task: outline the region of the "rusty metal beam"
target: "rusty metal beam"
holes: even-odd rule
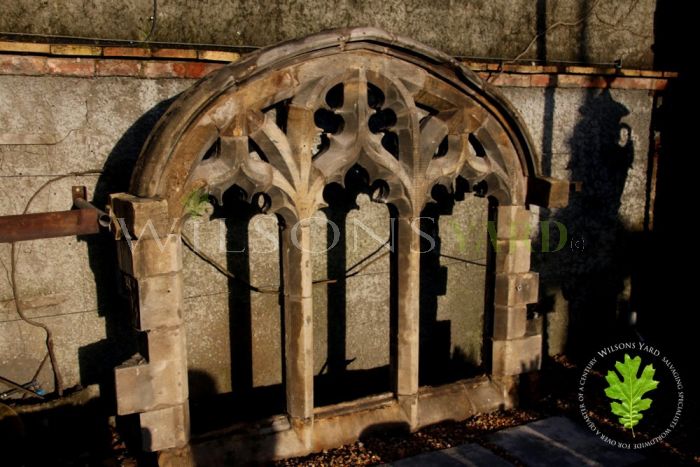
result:
[[[0,216],[0,243],[8,243],[13,242],[65,236],[84,235],[100,233],[100,211],[88,208],[64,211],[5,216]]]

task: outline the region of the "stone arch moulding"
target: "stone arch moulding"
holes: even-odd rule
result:
[[[526,305],[537,300],[537,274],[530,272],[529,204],[565,205],[568,184],[540,177],[532,143],[519,116],[501,95],[457,60],[424,45],[370,27],[330,31],[261,50],[200,80],[173,103],[151,134],[135,167],[129,194],[112,194],[109,208],[115,223],[120,265],[131,293],[137,328],[145,333],[146,349],[115,369],[118,414],[139,414],[146,451],[186,452],[200,459],[234,455],[237,460],[288,457],[336,446],[353,440],[374,424],[397,423],[413,429],[445,419],[456,419],[510,405],[517,374],[539,368],[542,335],[526,333]],[[282,254],[284,304],[286,413],[248,429],[190,440],[186,349],[182,318],[182,260],[180,230],[185,219],[184,201],[198,190],[218,198],[235,183],[251,197],[264,193],[270,211],[283,219]],[[304,221],[323,205],[323,187],[332,182],[340,182],[355,163],[367,170],[372,182],[382,183],[376,199],[394,205],[397,213],[398,313],[394,393],[332,407],[313,408],[312,282],[309,255],[310,229]],[[495,275],[491,369],[488,375],[439,388],[418,388],[419,276],[419,234],[411,225],[430,198],[431,188],[438,184],[451,188],[460,175],[473,187],[480,186],[497,206],[497,246],[491,269]],[[333,128],[320,128],[319,114],[337,123]]]

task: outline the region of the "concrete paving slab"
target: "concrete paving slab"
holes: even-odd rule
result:
[[[585,427],[565,417],[551,417],[524,425],[499,431],[487,437],[489,442],[499,447],[526,466],[538,467],[547,466],[565,467],[570,466],[589,466],[620,467],[638,464],[645,460],[645,456],[639,452],[619,449],[611,446],[601,440]],[[413,457],[400,460],[388,465],[395,467],[425,467],[486,466],[504,467],[515,465],[476,443],[467,443],[449,449],[421,454]]]
[[[528,466],[578,466],[582,465],[603,466],[627,466],[636,464],[644,460],[644,456],[638,452],[620,449],[611,446],[600,439],[583,426],[575,423],[566,417],[552,417],[525,425],[511,428],[494,433],[487,440],[502,448]]]
[[[388,465],[395,467],[445,467],[466,466],[477,467],[481,466],[488,467],[509,467],[514,465],[503,459],[480,445],[472,443],[468,443],[456,447],[444,450],[421,454],[413,457],[400,460]]]

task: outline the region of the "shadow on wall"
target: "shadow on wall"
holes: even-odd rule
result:
[[[572,193],[568,206],[553,213],[543,210],[542,220],[557,221],[566,228],[565,233],[554,227],[550,228],[549,248],[553,249],[563,244],[563,250],[557,253],[533,253],[534,270],[540,271],[542,286],[545,290],[550,286],[560,286],[569,308],[569,320],[566,350],[570,356],[587,356],[612,339],[618,339],[629,331],[630,307],[629,278],[634,268],[632,263],[634,248],[632,236],[625,229],[618,216],[624,186],[634,158],[634,150],[631,128],[621,120],[630,113],[625,106],[614,100],[609,89],[589,90],[579,111],[581,115],[570,140],[571,156],[568,167],[572,181],[581,182],[581,190]],[[541,244],[534,247],[537,252],[548,246]],[[547,304],[546,296],[542,301]]]
[[[443,186],[437,184],[431,194],[435,202],[430,203],[423,209],[420,230],[428,235],[421,237],[420,273],[419,364],[419,386],[446,384],[484,372],[481,364],[474,355],[469,355],[461,346],[452,346],[452,320],[439,320],[438,299],[450,293],[459,295],[459,290],[448,290],[448,267],[441,264],[443,256],[443,241],[440,231],[440,216],[452,216],[457,201],[464,201],[465,196],[475,196],[465,179],[459,177],[453,194]],[[489,335],[486,328],[483,335]],[[485,302],[486,307],[490,306],[489,302]]]
[[[540,302],[533,307],[537,312],[549,313],[555,311],[557,297],[546,295],[559,288],[568,305],[568,324],[565,330],[547,329],[548,318],[542,319],[544,355],[548,354],[549,332],[566,332],[563,349],[569,356],[586,358],[603,344],[634,334],[630,325],[632,318],[631,274],[638,269],[633,262],[638,259],[643,235],[627,232],[618,215],[623,191],[635,153],[631,128],[621,120],[629,114],[629,109],[614,99],[609,89],[588,89],[579,111],[579,119],[568,142],[571,150],[568,167],[570,180],[581,183],[580,191],[572,192],[568,207],[555,211],[541,210],[540,221],[551,221],[548,242],[539,237],[533,244],[533,270],[540,272]],[[542,144],[542,174],[552,176],[553,136],[556,87],[545,89]],[[588,62],[588,18],[591,2],[587,0],[580,3],[579,12],[584,19],[573,33],[579,35],[578,61]],[[541,35],[537,43],[537,59],[547,61],[547,41],[546,36],[548,0],[537,0],[537,28]],[[566,233],[555,227],[554,222],[560,222]],[[561,246],[562,251],[552,252]]]
[[[80,238],[88,245],[89,265],[94,275],[98,309],[101,316],[105,317],[106,339],[81,347],[79,351],[80,379],[83,386],[96,383],[100,385],[101,398],[105,403],[113,405],[115,400],[113,372],[113,368],[127,359],[137,351],[136,340],[128,299],[123,286],[117,263],[115,243],[111,235],[93,235]],[[155,124],[176,97],[158,103],[143,115],[123,134],[106,159],[100,176],[97,181],[92,201],[95,206],[102,207],[107,204],[109,194],[128,191],[132,171],[142,147]]]
[[[100,398],[92,401],[88,426],[95,432],[108,432],[108,418],[116,412],[116,397],[114,389],[114,367],[126,360],[137,351],[137,342],[129,302],[117,264],[115,243],[111,235],[92,235],[78,238],[87,243],[89,264],[94,275],[98,309],[105,320],[106,339],[79,348],[80,381],[82,386],[98,384],[100,389]],[[98,179],[92,201],[95,206],[102,207],[108,203],[108,194],[128,191],[132,171],[143,144],[158,120],[176,97],[158,103],[143,115],[126,131],[115,145],[104,163],[103,172]],[[57,451],[70,450],[69,446],[81,446],[92,454],[103,455],[100,450],[105,449],[107,456],[112,450],[110,436],[103,436],[100,440],[103,444],[96,442],[87,443],[78,436],[72,435]],[[117,429],[125,436],[135,436],[127,441],[136,448],[141,444],[134,434],[138,432],[133,422],[138,422],[137,416],[119,417]]]
[[[218,393],[212,377],[203,371],[189,370],[188,381],[190,388],[190,399],[192,430],[195,434],[223,428],[234,422],[249,421],[284,412],[284,387],[282,383],[263,386],[254,386],[253,349],[253,333],[254,329],[252,300],[250,286],[250,259],[251,249],[248,232],[251,219],[262,212],[260,208],[246,201],[246,196],[237,185],[224,192],[222,206],[214,203],[215,209],[211,219],[220,219],[226,224],[226,267],[238,280],[228,280],[228,327],[230,347],[230,368],[231,392]],[[282,338],[283,329],[279,329],[280,342]]]
[[[326,326],[326,361],[314,378],[314,406],[325,406],[391,390],[390,365],[378,365],[371,368],[352,369],[348,368],[357,359],[357,355],[348,355],[348,337],[353,338],[352,330],[348,325],[348,315],[353,311],[348,301],[351,294],[346,276],[351,269],[358,266],[371,259],[370,255],[351,265],[349,261],[347,219],[352,210],[361,209],[356,200],[361,193],[370,197],[372,189],[369,184],[369,176],[366,170],[359,165],[355,165],[347,172],[343,186],[336,183],[329,184],[324,191],[324,198],[329,205],[322,209],[329,223],[326,230],[327,245],[337,244],[327,251],[326,277],[333,280],[327,285]],[[390,339],[395,333],[395,320],[392,316],[385,339]],[[390,355],[379,355],[378,360],[390,360]],[[371,341],[365,344],[373,349]],[[332,228],[330,222],[334,223],[337,229]],[[381,250],[381,246],[371,254]]]

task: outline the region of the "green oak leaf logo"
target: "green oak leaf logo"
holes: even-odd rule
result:
[[[645,365],[640,378],[636,377],[642,361],[639,355],[631,359],[628,354],[624,354],[624,362],[615,362],[615,368],[623,378],[621,381],[616,371],[609,370],[606,376],[606,380],[610,386],[605,389],[606,396],[619,402],[610,402],[612,413],[619,417],[619,422],[626,428],[631,429],[634,438],[634,428],[644,416],[640,412],[649,409],[652,403],[651,398],[642,398],[646,393],[656,388],[660,382],[653,379],[655,372],[652,364]]]

